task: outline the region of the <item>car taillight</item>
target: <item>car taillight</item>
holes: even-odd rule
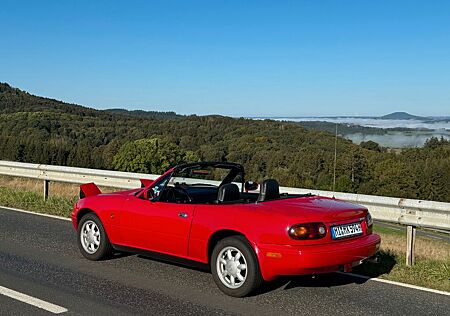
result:
[[[373,220],[371,214],[368,212],[366,216],[367,233],[367,234],[371,234],[372,233],[373,225]]]
[[[306,223],[304,224],[298,224],[291,227],[288,232],[290,237],[294,239],[301,240],[319,239],[325,237],[327,232],[327,230],[325,224],[321,223]]]

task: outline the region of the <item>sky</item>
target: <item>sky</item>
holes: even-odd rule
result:
[[[397,110],[423,116],[450,116],[450,1],[346,1],[274,1],[81,1],[40,1],[2,0],[0,7],[0,80],[31,93],[100,109],[115,108],[173,111],[182,114],[218,114],[234,116],[285,116],[383,115]]]

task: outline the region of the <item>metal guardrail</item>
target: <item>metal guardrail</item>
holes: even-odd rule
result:
[[[89,182],[94,182],[98,185],[119,188],[130,189],[140,187],[140,183],[139,179],[155,179],[160,175],[123,172],[105,170],[82,168],[61,166],[37,164],[13,162],[0,160],[0,174],[20,177],[24,177],[51,181],[72,183],[81,184]]]
[[[362,205],[369,209],[374,219],[406,225],[439,229],[450,230],[450,203],[379,196],[357,194],[286,187],[281,187],[280,192],[299,194],[311,193],[320,196],[333,197]],[[73,183],[80,184],[88,182],[95,182],[97,185],[120,188],[129,189],[140,187],[140,183],[139,179],[147,179],[154,180],[160,175],[152,174],[133,173],[104,170],[71,167],[48,165],[24,163],[5,161],[0,161],[0,174],[12,176],[23,177],[52,181]]]
[[[374,219],[408,226],[408,242],[410,251],[407,256],[408,263],[412,264],[414,256],[412,252],[414,247],[415,227],[421,227],[450,230],[450,203],[389,197],[325,191],[297,188],[281,187],[280,192],[299,194],[311,193],[320,196],[333,197],[362,205],[369,209]],[[140,179],[156,179],[159,175],[102,170],[60,166],[23,163],[0,160],[0,174],[19,177],[24,177],[44,180],[44,197],[48,198],[48,181],[64,182],[81,184],[94,181],[97,185],[128,189],[140,187]]]

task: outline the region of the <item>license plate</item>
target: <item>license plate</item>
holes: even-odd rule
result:
[[[349,224],[331,227],[331,231],[332,239],[336,239],[353,236],[360,235],[363,233],[360,223],[351,223],[353,224]]]

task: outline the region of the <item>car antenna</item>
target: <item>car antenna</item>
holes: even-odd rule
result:
[[[333,186],[332,191],[335,192],[336,180],[336,172],[337,154],[337,146],[338,128],[338,124],[336,121],[335,130],[335,140],[334,157],[333,174]]]

